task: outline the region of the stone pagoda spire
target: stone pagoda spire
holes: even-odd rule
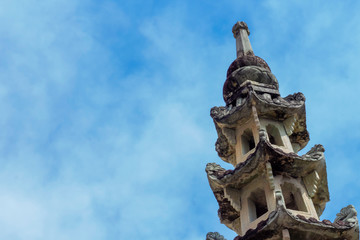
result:
[[[226,170],[216,163],[207,163],[206,170],[210,186],[219,205],[218,214],[221,222],[238,234],[236,240],[275,239],[289,240],[304,239],[324,240],[337,239],[359,240],[359,228],[356,210],[350,205],[342,209],[333,222],[319,219],[329,198],[324,147],[319,144],[314,146],[310,151],[303,155],[297,155],[298,151],[304,148],[310,139],[306,126],[305,97],[302,93],[295,93],[284,98],[280,96],[278,82],[268,65],[262,58],[255,56],[248,37],[250,32],[245,22],[238,22],[232,27],[236,43],[237,59],[231,64],[227,72],[227,77],[223,87],[223,95],[226,106],[222,107],[213,107],[210,114],[213,119],[218,136],[215,146],[219,157],[224,161],[233,165],[234,169]],[[207,240],[219,240],[224,238],[217,233],[208,233]]]
[[[246,23],[244,22],[237,22],[233,27],[232,31],[236,40],[236,48],[237,56],[238,58],[242,56],[249,55],[254,55],[248,36],[250,35],[250,32]]]

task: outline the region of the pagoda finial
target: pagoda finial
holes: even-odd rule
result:
[[[246,23],[242,21],[240,23],[239,21],[233,26],[232,31],[236,40],[236,44],[237,58],[247,55],[254,55],[248,36],[250,35],[250,32]]]

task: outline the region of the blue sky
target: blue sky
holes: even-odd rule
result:
[[[55,0],[42,1],[26,0],[2,0],[0,4],[0,190],[0,239],[165,239],[204,239],[208,231],[219,231],[228,239],[233,239],[236,235],[218,222],[216,201],[208,185],[204,169],[207,162],[217,162],[227,169],[232,167],[219,159],[215,151],[216,131],[209,114],[211,107],[223,105],[222,90],[227,68],[235,58],[235,41],[231,32],[232,25],[239,20],[246,21],[251,31],[250,38],[255,54],[265,59],[278,79],[282,96],[302,91],[307,99],[307,122],[311,140],[305,150],[318,143],[325,145],[330,196],[330,200],[322,217],[333,220],[340,209],[351,203],[360,210],[360,163],[359,65],[360,47],[360,1],[308,1],[177,1],[125,1]]]

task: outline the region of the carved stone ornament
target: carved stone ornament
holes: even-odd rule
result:
[[[245,29],[248,35],[250,35],[250,32],[246,23],[242,21],[241,22],[239,21],[233,26],[232,31],[233,32],[235,39],[236,37],[237,36],[240,29]]]
[[[246,66],[256,66],[261,67],[270,71],[272,71],[266,62],[266,61],[261,58],[257,56],[253,56],[249,55],[251,56],[244,56],[236,59],[232,62],[227,71],[227,77],[229,77],[231,73],[240,68]]]
[[[237,94],[240,90],[242,84],[249,80],[258,83],[267,85],[276,89],[278,89],[278,82],[275,76],[268,70],[264,68],[256,66],[244,66],[232,72],[226,80],[223,87],[223,94],[224,100],[228,106],[233,100],[232,96]]]
[[[298,119],[296,114],[288,118],[283,122],[284,124],[284,125],[286,132],[288,135],[289,137],[292,134],[295,128],[295,125]]]
[[[224,237],[217,232],[209,232],[208,234],[207,232],[206,239],[207,240],[226,240]]]
[[[235,157],[234,155],[235,151],[234,147],[230,144],[229,143],[228,139],[223,135],[220,135],[215,144],[215,149],[217,152],[220,158],[224,159],[223,160],[231,163],[234,159],[235,161]]]
[[[284,203],[283,196],[282,192],[280,190],[276,190],[275,193],[276,202],[277,206],[279,206],[284,207]]]
[[[271,165],[268,161],[266,164],[266,175],[269,185],[270,189],[273,190],[275,189],[274,180],[274,178]]]
[[[229,112],[228,108],[224,107],[213,107],[212,109],[211,107],[210,116],[213,118],[222,118],[227,115],[229,114]]]
[[[304,155],[302,157],[307,160],[312,161],[316,161],[322,158],[324,158],[324,154],[325,150],[323,146],[320,144],[316,144],[315,146],[311,148],[311,150]]]
[[[315,193],[317,192],[318,186],[320,179],[319,175],[318,175],[317,171],[314,170],[313,172],[304,177],[303,176],[303,181],[307,190],[308,193],[310,197],[314,197]]]
[[[283,98],[288,101],[298,101],[296,102],[300,101],[305,102],[306,99],[304,95],[300,92],[296,93],[295,93],[291,95],[286,96],[288,97]]]
[[[219,165],[220,164],[213,163],[209,163],[206,165],[206,169],[205,169],[208,174],[208,175],[213,176],[214,176],[224,173],[226,170]]]
[[[334,221],[335,222],[337,222],[342,221],[348,223],[352,225],[354,225],[358,224],[357,213],[353,205],[348,205],[348,206],[341,209],[340,211],[341,212],[335,215],[337,216]]]

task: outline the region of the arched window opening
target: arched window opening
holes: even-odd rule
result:
[[[279,130],[274,125],[270,124],[266,126],[266,129],[270,143],[276,145],[280,146],[284,146]]]
[[[250,222],[252,222],[267,212],[268,210],[265,193],[263,189],[258,188],[253,192],[251,194],[248,199],[249,217]]]
[[[255,147],[255,143],[253,134],[251,129],[249,128],[243,132],[243,133],[241,137],[242,149],[242,154],[244,155],[254,148]]]
[[[285,183],[281,185],[281,187],[285,203],[286,208],[289,209],[299,211],[307,212],[307,209],[304,200],[302,196],[299,188],[298,188],[293,184],[286,182]]]

